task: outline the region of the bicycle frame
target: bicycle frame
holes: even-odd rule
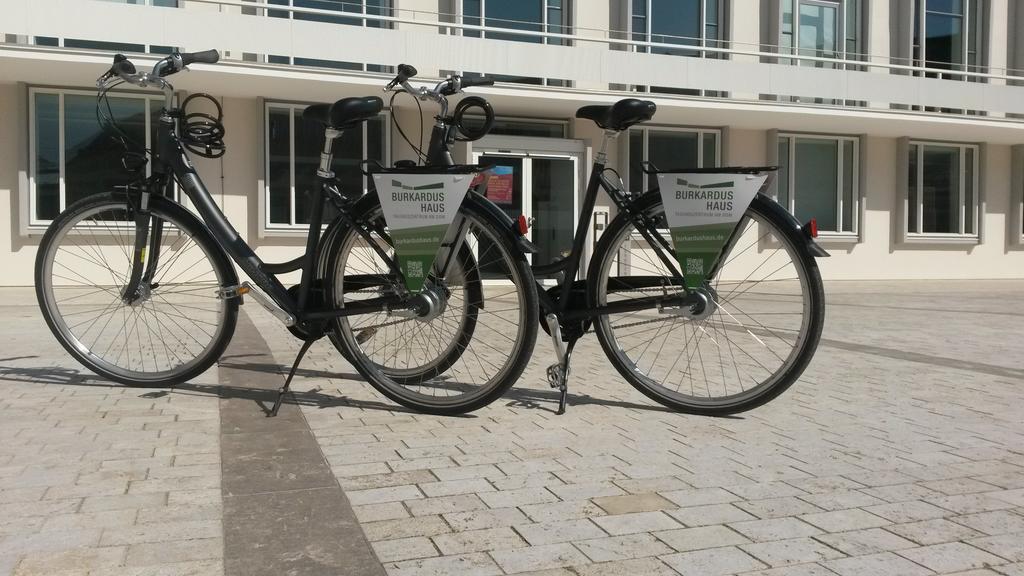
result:
[[[175,133],[175,114],[165,108],[158,125],[158,153],[155,157],[151,181],[165,188],[156,192],[166,194],[176,180],[198,211],[201,219],[224,251],[273,302],[265,302],[257,292],[249,292],[288,326],[322,322],[338,317],[377,312],[401,303],[399,295],[378,297],[330,310],[310,310],[310,298],[316,274],[316,264],[319,252],[325,197],[342,197],[331,179],[317,174],[323,195],[312,206],[305,253],[291,261],[280,263],[265,263],[242,238],[218,206],[195,169]],[[136,254],[141,254],[148,236],[151,257],[146,264],[146,273],[139,273],[141,258],[137,255],[132,277],[136,286],[139,280],[149,280],[158,264],[159,252],[160,222],[150,230],[145,209],[151,189],[145,187],[139,204],[141,216],[137,217]],[[297,296],[293,296],[275,275],[302,270]],[[348,214],[342,209],[339,217],[350,225],[355,225]],[[329,169],[329,153],[333,138],[328,138],[325,146],[328,156],[326,162]],[[361,226],[355,226],[367,239],[368,234]],[[230,297],[242,294],[233,286],[235,294],[221,294]]]
[[[565,259],[549,263],[536,264],[531,267],[535,275],[542,276],[562,274],[564,279],[557,288],[558,297],[554,297],[538,283],[538,294],[544,314],[554,314],[563,322],[580,321],[607,314],[631,312],[665,306],[680,306],[699,303],[697,299],[689,300],[690,293],[683,285],[683,277],[678,268],[671,245],[661,236],[651,231],[644,221],[642,215],[634,213],[631,207],[631,200],[622,189],[611,182],[605,175],[607,147],[620,133],[606,130],[601,150],[595,158],[584,199],[580,218],[575,231],[571,250]],[[580,267],[597,195],[600,188],[606,192],[621,213],[627,214],[633,220],[637,230],[654,249],[658,257],[677,280],[685,295],[647,297],[634,299],[628,302],[619,302],[597,307],[572,305],[571,295]],[[660,283],[646,287],[661,287]]]

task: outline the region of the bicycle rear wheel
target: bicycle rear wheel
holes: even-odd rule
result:
[[[534,279],[525,260],[490,216],[467,198],[459,213],[467,221],[464,242],[446,278],[431,274],[426,284],[445,301],[438,314],[425,317],[406,316],[390,311],[339,318],[335,323],[332,339],[358,371],[385,396],[412,409],[433,414],[456,414],[475,410],[497,399],[516,381],[526,367],[536,339],[539,307]],[[378,203],[353,220],[363,224],[369,240],[353,227],[339,231],[329,249],[327,270],[323,274],[328,301],[337,308],[365,299],[401,293],[400,279],[390,272],[394,253]],[[368,242],[375,244],[381,252],[374,250]]]
[[[758,195],[739,224],[740,235],[729,251],[722,255],[719,271],[704,286],[712,301],[712,313],[701,319],[687,317],[681,310],[655,309],[600,316],[595,323],[596,333],[608,358],[623,377],[648,397],[677,411],[711,415],[733,414],[755,408],[775,398],[795,382],[811,358],[820,338],[824,317],[824,292],[818,268],[800,235],[770,207],[771,200]],[[599,305],[655,295],[682,294],[682,281],[672,274],[628,218],[620,214],[611,224],[597,247],[588,281],[591,300]],[[659,195],[650,194],[641,208],[651,223],[650,232],[668,237],[667,223]]]
[[[158,258],[152,278],[141,282],[138,298],[127,304],[122,295],[131,273],[135,241],[135,209],[125,194],[110,193],[93,196],[72,205],[53,222],[44,237],[37,253],[35,272],[37,298],[48,327],[65,349],[87,368],[108,379],[128,385],[162,387],[184,382],[204,372],[219,358],[233,334],[237,316],[238,299],[220,299],[217,291],[235,280],[234,272],[211,236],[183,208],[158,196],[150,198],[151,226],[162,225],[159,252],[149,247],[148,259]]]

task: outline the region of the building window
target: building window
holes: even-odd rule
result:
[[[905,223],[908,238],[934,236],[939,237],[960,236],[978,238],[979,202],[979,153],[977,145],[922,142],[910,141],[909,146],[908,171],[908,193]]]
[[[571,0],[461,0],[462,24],[498,29],[517,30],[539,33],[571,34],[569,6]],[[485,31],[483,37],[493,39],[562,45],[568,43],[564,39],[538,35],[527,35],[507,32]],[[463,36],[481,37],[480,30],[463,30]]]
[[[30,88],[29,93],[29,139],[30,161],[29,195],[30,225],[45,225],[71,204],[90,195],[111,191],[115,186],[122,186],[138,179],[139,175],[121,169],[124,147],[97,121],[95,92]],[[130,141],[140,148],[152,145],[156,123],[163,105],[163,96],[143,94],[120,93],[109,97],[111,116]]]
[[[378,28],[393,28],[393,22],[379,20],[372,17],[381,16],[390,17],[394,15],[392,0],[267,0],[268,5],[286,6],[336,12],[337,16],[330,14],[297,12],[286,10],[267,9],[266,12],[269,17]],[[389,65],[360,63],[278,55],[267,55],[265,60],[269,63],[333,69],[387,73],[393,73],[393,67]],[[260,60],[260,56],[252,55],[251,59]],[[256,11],[252,8],[243,8],[243,10]]]
[[[913,59],[916,66],[949,70],[979,72],[984,71],[983,53],[984,29],[984,4],[978,0],[915,0],[914,27],[912,50]],[[963,78],[955,75],[928,73],[930,77]]]
[[[721,31],[723,27],[723,0],[622,0],[626,5],[628,13],[626,20],[629,37],[632,41],[677,45],[682,48],[672,48],[661,46],[644,46],[632,45],[630,50],[646,53],[715,58],[720,57],[719,53],[700,50],[701,47],[724,47]],[[632,86],[635,91],[690,95],[701,95],[702,90],[669,88],[653,86]],[[719,92],[703,91],[705,96],[723,96]]]
[[[781,53],[832,59],[858,58],[860,51],[861,22],[860,15],[861,0],[782,0],[780,39]],[[833,63],[801,60],[801,64],[818,67],[835,67]]]
[[[816,219],[820,231],[840,235],[855,235],[858,231],[859,207],[859,139],[851,137],[840,137],[824,135],[780,134],[778,138],[778,162],[779,170],[776,180],[776,200],[802,222],[806,222],[812,218]]]
[[[722,0],[632,0],[629,7],[630,11],[628,21],[630,37],[633,41],[696,47],[719,47],[721,38],[720,33],[721,28]],[[716,57],[716,53],[709,53],[693,48],[678,48],[634,46],[634,51],[661,54]]]
[[[500,135],[551,138],[568,138],[568,122],[564,120],[502,117],[497,117],[488,135]],[[483,126],[484,118],[475,116],[469,116],[463,118],[463,123],[469,128],[477,129]]]
[[[309,220],[310,200],[318,197],[316,174],[324,141],[324,128],[321,124],[303,119],[302,115],[305,105],[277,103],[267,103],[265,109],[265,160],[266,228],[284,228],[308,225]],[[362,174],[359,163],[365,159],[378,161],[386,165],[388,161],[389,140],[387,135],[388,115],[382,114],[346,131],[334,143],[332,168],[343,190],[369,190],[370,179]],[[333,216],[333,206],[328,204],[326,220]]]
[[[641,193],[656,186],[655,176],[646,174],[642,168],[642,162],[649,162],[652,168],[663,170],[683,169],[694,167],[715,167],[719,165],[720,153],[720,130],[669,128],[637,128],[629,131],[627,162],[628,168],[628,187],[631,192]]]

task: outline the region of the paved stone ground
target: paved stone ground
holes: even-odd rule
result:
[[[555,398],[541,376],[552,355],[544,344],[520,385],[501,400],[465,418],[442,418],[405,413],[361,382],[326,342],[316,345],[294,385],[301,409],[379,559],[391,576],[530,573],[547,576],[636,574],[891,575],[943,574],[1024,576],[1024,282],[830,283],[826,339],[802,380],[778,400],[749,414],[719,419],[679,415],[655,407],[614,373],[591,336],[576,351],[569,414],[554,416]],[[121,574],[221,574],[222,569],[217,387],[197,387],[166,394],[111,387],[80,373],[52,342],[30,300],[6,298],[21,305],[2,306],[0,397],[0,574]],[[248,369],[269,370],[290,362],[298,343],[257,306],[244,307],[275,354],[273,363],[252,363]],[[244,358],[235,357],[233,369],[246,367]]]

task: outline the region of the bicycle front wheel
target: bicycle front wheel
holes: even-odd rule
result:
[[[518,379],[528,362],[536,340],[539,307],[535,282],[526,260],[487,213],[467,198],[458,215],[466,221],[460,250],[446,276],[440,279],[434,270],[426,283],[439,305],[427,316],[414,316],[395,310],[338,318],[331,337],[344,355],[367,380],[384,395],[409,408],[432,414],[457,414],[475,410],[497,399]],[[400,294],[403,290],[397,275],[391,273],[395,253],[378,203],[356,218],[362,229],[351,227],[339,231],[330,250],[324,278],[326,292],[332,306],[339,309],[362,300]]]
[[[753,409],[780,395],[800,376],[817,347],[824,320],[824,292],[818,268],[803,239],[768,204],[773,201],[758,195],[739,224],[739,238],[722,257],[719,271],[702,287],[712,301],[709,315],[693,317],[678,309],[653,309],[600,316],[595,323],[596,334],[610,361],[627,381],[653,400],[681,412],[711,415],[726,415]],[[682,281],[670,272],[628,217],[621,215],[612,222],[596,250],[589,280],[590,296],[598,306],[652,296],[682,294]],[[660,197],[654,194],[643,200],[650,232],[668,239],[668,228]]]
[[[238,299],[221,299],[217,291],[235,277],[229,264],[207,230],[197,226],[184,209],[158,196],[151,197],[151,229],[159,227],[159,250],[148,244],[147,262],[157,259],[151,275],[140,283],[138,297],[126,302],[124,292],[130,278],[135,247],[135,209],[125,194],[94,195],[71,206],[54,221],[43,238],[37,254],[35,273],[37,298],[48,327],[65,349],[87,368],[108,379],[128,385],[162,387],[182,383],[204,372],[219,358],[231,338],[237,318]]]

